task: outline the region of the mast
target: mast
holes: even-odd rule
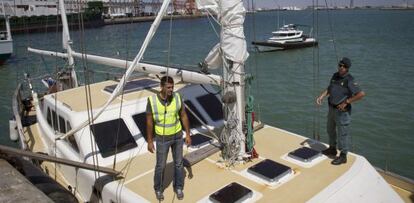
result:
[[[215,14],[221,27],[220,42],[210,52],[206,58],[204,64],[209,68],[216,68],[221,65],[223,68],[223,89],[222,93],[224,113],[224,128],[221,134],[221,140],[224,147],[222,154],[224,159],[231,165],[242,160],[245,155],[245,134],[244,130],[246,125],[245,118],[245,78],[244,63],[248,57],[247,47],[245,39],[243,26],[246,11],[242,0],[224,0],[220,1],[212,0],[197,0],[197,5],[199,9],[204,9],[210,14]]]
[[[69,68],[71,72],[71,78],[72,82],[71,83],[73,87],[78,87],[78,85],[76,73],[74,65],[74,59],[72,55],[72,49],[70,45],[72,42],[70,38],[69,30],[68,25],[65,9],[64,1],[63,0],[59,0],[59,7],[61,16],[62,24],[62,44],[64,49],[67,50],[67,55]]]

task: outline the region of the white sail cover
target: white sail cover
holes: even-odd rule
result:
[[[214,47],[210,52],[206,58],[205,61],[210,68],[216,68],[222,65],[220,54],[220,48],[225,58],[234,62],[242,64],[246,61],[249,55],[247,51],[243,25],[246,11],[243,5],[243,1],[239,0],[227,0],[223,1],[215,0],[197,0],[196,2],[199,10],[205,10],[213,15],[216,15],[221,25],[221,42]]]

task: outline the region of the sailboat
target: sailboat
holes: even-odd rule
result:
[[[5,11],[4,3],[2,1],[2,7],[0,8],[2,12],[1,11],[2,15],[0,13],[0,20],[4,22],[2,23],[5,27],[0,27],[0,65],[4,64],[9,57],[10,57],[13,52],[13,42],[10,28],[9,19]]]
[[[43,79],[49,88],[45,95],[35,91],[28,76],[25,80],[30,93],[29,102],[23,98],[22,83],[16,90],[13,100],[13,107],[21,149],[54,157],[54,162],[44,161],[39,166],[74,194],[80,202],[157,202],[153,187],[155,156],[147,151],[145,113],[147,98],[159,92],[159,77],[167,75],[176,79],[175,90],[183,94],[190,119],[193,145],[184,149],[185,159],[185,193],[184,202],[403,202],[412,197],[412,182],[408,187],[394,182],[387,182],[364,157],[350,152],[348,163],[333,167],[328,158],[319,152],[327,146],[319,142],[252,119],[252,98],[245,99],[246,78],[243,66],[248,57],[243,27],[245,11],[242,1],[236,0],[217,1],[213,0],[196,1],[198,8],[216,16],[221,26],[221,40],[207,56],[202,66],[206,68],[223,68],[223,76],[140,62],[145,50],[167,10],[170,0],[164,1],[134,61],[129,61],[76,52],[71,47],[71,41],[65,15],[63,0],[58,0],[62,17],[64,53],[28,48],[30,52],[67,59],[67,66],[56,79],[51,78]],[[74,58],[121,68],[129,66],[120,80],[109,80],[91,84],[79,85],[76,75]],[[172,165],[168,164],[164,177],[165,201],[172,202],[177,199],[172,187]],[[128,79],[135,70],[146,74],[140,77]],[[212,94],[218,86],[222,95]],[[34,117],[33,122],[20,123]]]

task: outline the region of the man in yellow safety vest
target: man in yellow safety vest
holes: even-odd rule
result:
[[[183,164],[183,142],[182,124],[186,132],[185,141],[187,145],[191,145],[189,122],[180,94],[173,92],[174,86],[174,82],[172,78],[168,76],[161,77],[161,90],[159,94],[149,97],[148,100],[146,113],[147,133],[148,151],[154,154],[154,146],[153,141],[155,136],[156,146],[156,163],[154,175],[154,188],[157,199],[161,202],[164,198],[163,193],[163,177],[169,148],[171,147],[174,164],[174,171],[173,186],[179,200],[183,199],[184,195],[183,190],[184,183]]]

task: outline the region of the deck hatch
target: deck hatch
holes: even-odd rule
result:
[[[95,141],[103,158],[108,157],[121,152],[137,147],[137,145],[135,141],[125,123],[122,119],[116,119],[100,123],[94,124],[90,126],[94,136]]]
[[[209,199],[214,202],[219,203],[240,202],[241,202],[253,196],[253,191],[250,189],[235,182],[232,182],[209,196]]]
[[[207,123],[206,121],[198,110],[189,100],[185,100],[184,102],[186,105],[190,110],[188,110],[187,108],[186,112],[189,120],[190,126],[190,128],[196,128],[201,126],[203,124],[194,116],[193,111],[196,115],[197,117],[201,119],[203,123]],[[191,110],[193,112],[191,112],[189,111]]]
[[[223,119],[223,108],[222,104],[216,96],[212,94],[207,94],[196,98],[197,100],[211,118],[214,121],[218,121]]]
[[[211,142],[212,140],[212,138],[211,138],[199,133],[196,134],[191,136],[191,147],[193,147],[197,148],[201,147],[201,146]]]
[[[317,158],[321,156],[321,152],[318,151],[307,147],[302,147],[300,148],[288,153],[288,156],[294,159],[298,160],[302,162],[310,162],[316,158]]]
[[[147,79],[142,79],[140,80],[128,81],[125,86],[124,88],[124,92],[125,94],[128,93],[141,90],[151,88],[159,85],[159,82],[153,80]],[[104,89],[104,91],[111,93],[113,92],[117,85],[118,84],[114,85],[106,86]]]
[[[280,179],[291,172],[292,170],[291,168],[282,164],[281,164],[269,159],[266,159],[248,168],[248,172],[253,174],[257,176],[270,182],[278,181]]]
[[[146,116],[146,112],[144,112],[132,116],[133,119],[135,123],[139,129],[141,133],[145,140],[147,140],[147,131]]]

